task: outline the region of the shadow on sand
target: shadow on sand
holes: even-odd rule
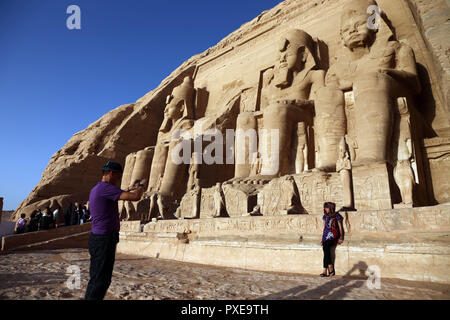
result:
[[[344,276],[340,277],[324,278],[327,282],[314,288],[308,290],[308,286],[302,285],[283,291],[258,298],[258,300],[292,300],[315,299],[322,299],[339,300],[345,298],[347,294],[356,288],[360,288],[364,286],[367,278],[366,273],[368,266],[365,262],[361,261],[356,264]],[[359,272],[359,274],[352,275],[356,272]]]

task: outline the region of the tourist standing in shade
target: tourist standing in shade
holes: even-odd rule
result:
[[[39,208],[37,212],[37,218],[39,222],[41,218],[42,218],[43,214],[40,208]]]
[[[58,203],[56,206],[56,208],[53,212],[53,218],[55,223],[55,227],[57,227],[60,223],[60,213],[61,209]]]
[[[85,205],[83,205],[82,210],[82,216],[80,220],[80,224],[83,224],[89,222],[90,216],[89,210],[87,209]]]
[[[146,179],[142,179],[139,184],[136,184],[130,187],[125,191],[120,189],[119,187],[123,170],[120,164],[109,160],[102,168],[102,180],[91,190],[89,200],[89,205],[92,221],[92,226],[88,244],[90,256],[90,279],[86,291],[85,300],[103,300],[111,282],[112,275],[115,259],[116,246],[119,241],[119,234],[120,226],[118,206],[118,200],[132,201],[136,201],[140,200],[145,189]]]
[[[45,212],[47,216],[52,216],[53,219],[53,213],[48,205],[46,208],[46,212]]]
[[[73,211],[73,203],[71,202],[67,208],[64,214],[64,222],[65,226],[70,226],[71,224],[71,219]]]
[[[71,225],[79,225],[80,223],[80,218],[81,214],[80,209],[80,205],[77,203],[75,203],[75,207],[73,212],[72,215],[71,221]]]
[[[323,264],[324,269],[322,274],[319,275],[322,277],[326,277],[335,275],[334,265],[332,253],[335,249],[337,244],[342,244],[344,240],[344,232],[342,224],[343,218],[340,214],[335,212],[335,204],[331,202],[324,202],[324,214],[323,218],[324,222],[324,227],[322,239],[321,244],[323,248],[324,255]]]
[[[33,232],[38,231],[38,228],[39,220],[37,217],[37,210],[33,211],[30,217],[30,221],[29,222],[26,226],[26,232]]]
[[[48,225],[49,220],[47,218],[47,214],[45,211],[41,216],[39,220],[39,231],[44,230],[48,230],[49,228],[49,223]]]

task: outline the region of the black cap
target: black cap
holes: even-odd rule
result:
[[[119,163],[111,161],[107,161],[104,166],[103,165],[102,171],[109,171],[118,172],[122,173],[123,171],[122,167]]]

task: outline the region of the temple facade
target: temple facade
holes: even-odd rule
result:
[[[450,260],[448,237],[450,228],[450,115],[448,18],[450,10],[446,1],[384,0],[287,0],[245,24],[215,46],[185,62],[155,89],[134,103],[117,108],[74,136],[51,160],[40,182],[15,212],[30,214],[34,208],[87,200],[89,191],[99,179],[98,169],[106,160],[113,159],[125,165],[121,188],[126,188],[137,179],[148,179],[148,189],[141,201],[119,203],[122,224],[119,251],[185,261],[272,271],[313,272],[320,269],[320,239],[324,201],[332,201],[345,217],[346,243],[337,249],[337,269],[347,273],[367,271],[371,265],[378,265],[386,277],[450,283],[446,270]],[[80,177],[80,184],[70,183],[75,177]]]

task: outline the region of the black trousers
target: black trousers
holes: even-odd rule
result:
[[[104,297],[110,285],[115,259],[116,247],[119,240],[119,234],[117,233],[106,234],[104,235],[91,233],[88,242],[90,257],[90,280],[88,284],[85,296],[85,300],[103,300]]]
[[[334,264],[335,254],[336,244],[334,240],[328,240],[323,243],[323,250],[324,254],[323,265],[324,268],[328,268],[329,265],[333,265],[333,270],[334,268]]]

